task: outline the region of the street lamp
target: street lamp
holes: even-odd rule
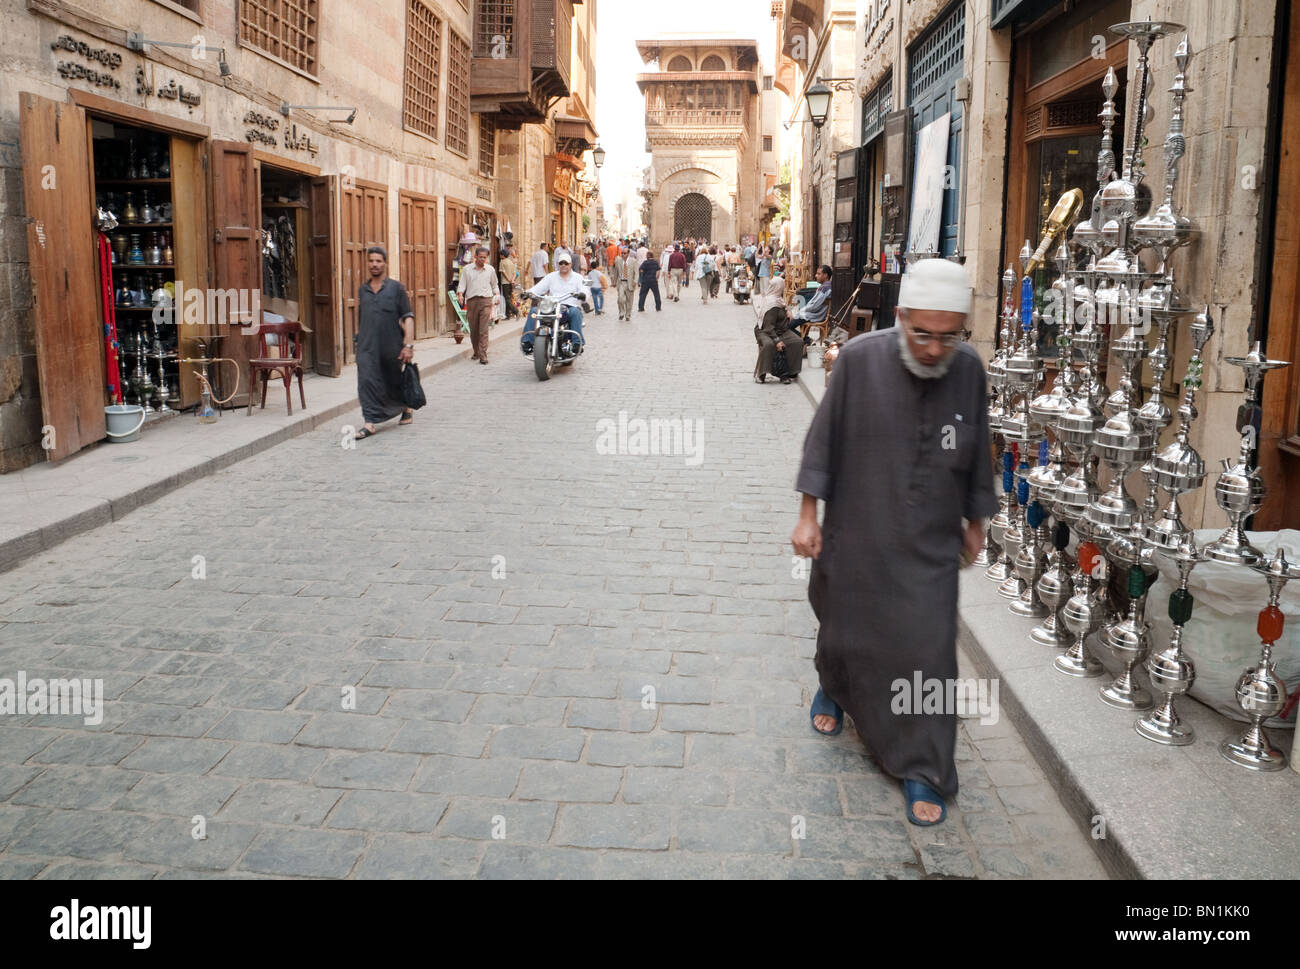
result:
[[[597,169],[601,168],[603,165],[606,157],[606,153],[604,149],[598,145],[592,151],[594,163]]]
[[[129,50],[140,53],[147,53],[149,46],[157,46],[179,48],[188,48],[192,50],[218,51],[218,65],[221,77],[231,77],[232,72],[226,60],[225,49],[220,47],[188,43],[164,41],[151,38],[146,38],[142,32],[128,32],[127,39],[127,45]]]
[[[820,81],[807,91],[805,97],[809,118],[816,129],[820,129],[825,124],[833,95],[832,90]]]

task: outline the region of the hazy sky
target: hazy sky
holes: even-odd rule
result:
[[[757,40],[763,64],[771,65],[775,23],[770,19],[770,0],[656,0],[644,5],[627,0],[597,0],[596,87],[596,127],[608,158],[600,173],[608,218],[613,218],[613,206],[621,199],[632,195],[640,184],[641,170],[649,165],[650,157],[645,151],[644,100],[634,81],[637,73],[658,70],[657,64],[643,65],[635,45],[637,40],[722,32],[735,38]]]

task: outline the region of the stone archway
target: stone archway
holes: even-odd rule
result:
[[[674,205],[674,222],[673,237],[677,239],[693,238],[707,240],[712,239],[712,204],[706,196],[697,192],[691,192],[681,196]]]

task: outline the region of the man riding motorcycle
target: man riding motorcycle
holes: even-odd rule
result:
[[[557,260],[557,268],[524,294],[533,300],[521,340],[521,350],[526,355],[532,355],[537,314],[540,297],[549,296],[561,307],[561,320],[568,328],[577,332],[581,345],[585,345],[585,338],[582,333],[582,305],[591,302],[590,289],[582,276],[572,270],[572,257],[567,253],[561,253]]]

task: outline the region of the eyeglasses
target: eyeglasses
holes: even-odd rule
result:
[[[905,328],[912,339],[922,346],[927,346],[936,341],[946,348],[950,349],[969,339],[972,331],[964,328],[960,331],[940,334],[919,330],[909,324],[905,323]]]

